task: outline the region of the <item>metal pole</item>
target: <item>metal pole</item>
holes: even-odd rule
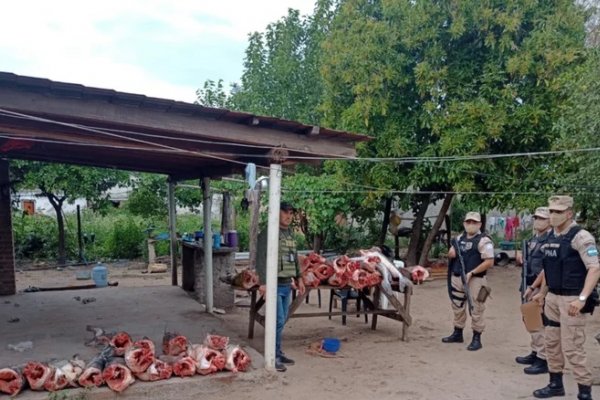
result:
[[[275,370],[276,313],[277,311],[277,273],[279,242],[279,218],[281,191],[281,185],[282,169],[281,164],[271,164],[270,169],[269,193],[268,230],[267,238],[266,283],[265,337],[264,353],[265,363],[265,367],[270,370]]]
[[[213,262],[212,239],[211,217],[212,201],[212,196],[210,186],[210,178],[206,177],[202,179],[203,195],[203,209],[204,239],[203,243],[204,257],[205,283],[205,297],[206,310],[209,314],[213,312]]]
[[[176,234],[176,210],[175,197],[174,192],[176,183],[169,178],[168,185],[168,200],[169,222],[170,246],[170,258],[172,269],[172,286],[178,286],[177,263],[177,256],[178,248]]]

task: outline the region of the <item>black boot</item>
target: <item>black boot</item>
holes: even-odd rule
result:
[[[442,342],[445,343],[463,343],[464,341],[463,334],[463,330],[464,329],[455,327],[454,332],[450,335],[446,337],[442,338]]]
[[[520,364],[528,365],[532,365],[535,361],[537,358],[537,352],[533,351],[531,353],[526,356],[520,356],[516,357],[515,361]]]
[[[558,396],[564,396],[565,392],[562,380],[562,373],[554,373],[550,372],[550,383],[546,387],[534,391],[533,396],[537,398],[548,398]]]
[[[591,390],[591,386],[586,385],[578,384],[579,393],[578,394],[577,399],[580,400],[592,400]]]
[[[481,337],[481,332],[473,331],[473,337],[471,343],[468,345],[467,350],[471,351],[475,351],[480,349],[482,348]]]
[[[527,374],[531,375],[542,374],[548,373],[548,368],[547,361],[536,356],[536,359],[532,365],[528,367],[524,368],[524,373]]]

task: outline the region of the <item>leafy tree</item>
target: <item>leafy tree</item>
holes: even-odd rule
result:
[[[561,100],[558,78],[576,64],[584,43],[584,12],[571,1],[541,2],[530,0],[493,1],[465,0],[430,1],[426,0],[398,1],[346,0],[336,15],[324,47],[322,66],[325,88],[323,107],[325,125],[353,131],[370,133],[375,140],[360,147],[359,154],[364,157],[406,157],[459,156],[549,150],[557,137],[551,126]],[[547,174],[547,160],[538,158],[510,158],[506,159],[395,163],[364,163],[344,164],[341,169],[356,182],[391,190],[411,190],[422,192],[402,200],[413,208],[416,218],[407,257],[410,264],[425,260],[419,254],[424,211],[431,201],[447,196],[427,194],[451,191],[468,192],[528,191],[538,186],[539,177]],[[497,206],[508,207],[523,200],[516,194],[501,195],[463,195],[461,200],[483,211]]]
[[[58,264],[62,265],[66,263],[64,214],[62,208],[65,201],[71,203],[80,198],[84,198],[97,206],[105,205],[108,198],[107,190],[121,183],[127,182],[128,174],[122,171],[106,169],[82,167],[68,165],[26,161],[13,161],[10,167],[12,179],[16,184],[16,189],[38,189],[40,192],[38,196],[47,198],[55,211],[58,231]]]

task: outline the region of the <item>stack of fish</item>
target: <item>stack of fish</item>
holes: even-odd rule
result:
[[[251,362],[250,357],[240,346],[230,345],[228,337],[208,334],[202,344],[191,344],[187,338],[177,333],[165,332],[162,345],[163,355],[157,356],[154,343],[148,337],[134,342],[127,332],[107,333],[102,329],[88,326],[88,330],[94,332],[94,339],[86,344],[103,346],[102,351],[87,364],[75,356],[72,360],[47,363],[32,361],[21,367],[7,368],[0,369],[0,392],[15,396],[28,386],[31,390],[38,391],[46,390],[51,392],[73,387],[98,387],[105,384],[114,392],[122,392],[138,379],[144,381],[155,381],[169,378],[173,375],[184,377],[197,374],[206,375],[225,370],[235,372],[247,370]]]

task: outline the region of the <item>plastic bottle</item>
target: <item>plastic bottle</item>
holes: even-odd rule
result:
[[[108,268],[104,265],[102,263],[98,262],[96,266],[92,269],[91,276],[95,283],[97,287],[106,287],[108,284]]]

